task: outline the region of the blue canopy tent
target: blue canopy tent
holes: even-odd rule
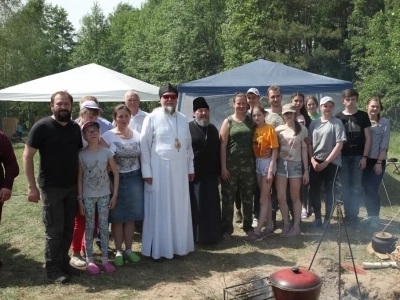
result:
[[[191,119],[192,117],[192,100],[196,97],[201,96],[205,97],[210,107],[212,117],[212,121],[218,128],[225,117],[233,112],[229,104],[229,100],[237,92],[245,92],[251,87],[255,87],[260,91],[261,95],[265,95],[268,88],[273,85],[279,86],[284,96],[284,103],[289,100],[287,96],[295,92],[301,92],[305,94],[312,94],[322,96],[327,95],[331,96],[339,103],[341,91],[353,86],[351,82],[328,77],[311,73],[280,64],[265,60],[261,59],[255,61],[227,71],[223,72],[204,78],[181,84],[178,88],[180,94],[179,99],[179,110]]]

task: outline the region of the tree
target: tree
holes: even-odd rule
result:
[[[64,8],[60,8],[59,6],[47,5],[45,8],[44,19],[45,17],[45,25],[44,29],[45,37],[48,43],[46,48],[46,52],[51,73],[56,73],[68,70],[69,69],[68,65],[72,49],[75,43],[74,40],[75,34],[73,25],[68,19],[68,15]]]
[[[398,95],[400,91],[400,58],[398,54],[400,46],[400,4],[396,1],[384,0],[384,9],[375,14],[370,18],[364,20],[366,25],[363,29],[364,37],[357,35],[350,41],[353,46],[353,63],[358,69],[357,74],[358,78],[356,85],[360,92],[360,99],[363,104],[370,98],[374,96],[380,97],[385,107],[386,113],[391,120],[394,127],[400,127],[399,115]]]
[[[84,16],[82,20],[82,26],[77,35],[77,41],[76,45],[73,49],[71,57],[71,66],[75,67],[91,63],[95,63],[101,65],[112,68],[109,63],[109,56],[111,52],[108,44],[109,30],[109,22],[105,17],[102,10],[96,1],[91,9],[91,13]]]

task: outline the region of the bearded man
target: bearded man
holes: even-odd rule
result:
[[[189,123],[189,126],[192,139],[192,146],[194,154],[194,160],[195,180],[189,183],[191,204],[192,215],[193,233],[195,242],[204,243],[217,242],[221,240],[222,234],[220,199],[218,187],[220,179],[220,148],[219,133],[216,127],[209,121],[210,115],[209,106],[203,97],[199,97],[193,100],[193,112],[194,120]]]
[[[145,117],[141,133],[141,152],[142,174],[145,184],[145,194],[144,198],[145,208],[145,216],[143,225],[142,246],[142,255],[149,256],[156,260],[166,258],[171,259],[175,255],[185,255],[194,250],[189,190],[189,181],[194,180],[193,155],[189,126],[186,116],[176,111],[178,92],[174,86],[168,84],[160,88],[159,93],[162,108],[154,111]]]
[[[71,95],[64,91],[58,91],[51,96],[51,109],[54,115],[40,120],[34,124],[28,136],[23,155],[23,163],[28,185],[28,201],[36,203],[42,198],[43,202],[42,217],[45,228],[45,266],[48,280],[53,283],[65,283],[69,281],[72,274],[72,270],[69,264],[70,260],[68,253],[72,240],[74,225],[74,219],[76,214],[78,189],[77,185],[78,165],[78,153],[82,146],[81,130],[78,124],[71,120],[71,115],[73,99]],[[33,157],[39,149],[40,161],[38,184],[41,191],[41,197],[34,176],[34,166]]]

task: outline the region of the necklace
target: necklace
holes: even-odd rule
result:
[[[178,151],[178,153],[181,147],[181,144],[177,136],[178,136],[178,129],[177,118],[175,115],[176,125],[176,130],[177,134],[175,135],[174,131],[172,130],[171,125],[165,113],[164,114],[164,115],[168,124],[169,127],[174,137],[174,145],[175,147]]]

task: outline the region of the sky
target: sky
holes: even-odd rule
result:
[[[68,14],[68,18],[72,23],[77,31],[80,27],[80,21],[84,15],[90,13],[91,9],[95,0],[46,0],[46,2],[55,5],[62,7],[66,10]],[[135,7],[139,8],[146,0],[97,0],[104,13],[106,17],[112,12],[117,5],[121,2],[127,3]]]

